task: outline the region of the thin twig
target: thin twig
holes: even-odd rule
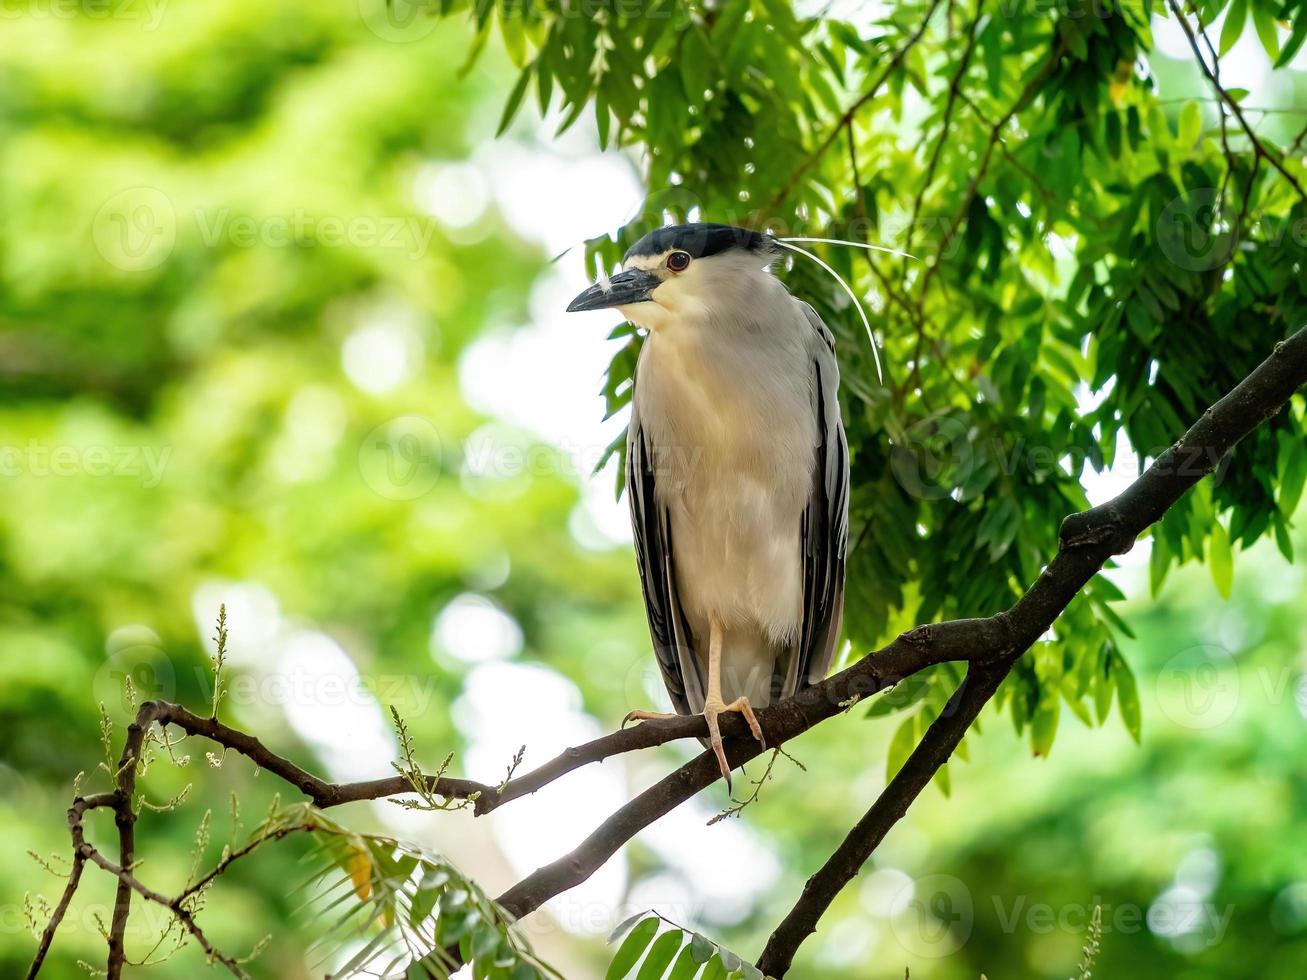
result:
[[[842,129],[851,123],[863,106],[874,98],[882,86],[924,34],[942,0],[933,0],[917,29],[894,54],[869,86],[842,115],[819,145],[797,168],[772,202],[768,210],[773,212],[783,203],[805,175],[837,140]]]
[[[983,0],[978,0],[977,7],[971,22],[966,43],[957,67],[950,81],[941,123],[940,135],[934,145],[922,183],[919,187],[912,206],[904,251],[911,252],[914,232],[925,195],[934,178],[942,150],[948,139],[953,111],[960,92],[963,78],[969,65],[976,42],[983,11]]]
[[[1003,130],[1013,118],[1033,99],[1047,79],[1057,67],[1064,50],[1064,41],[1059,34],[1041,68],[1029,81],[1018,97],[990,129],[983,154],[965,191],[960,205],[941,239],[932,262],[928,264],[923,275],[917,298],[918,309],[924,311],[928,291],[934,277],[942,263],[943,253],[954,238],[966,217],[981,181],[986,175],[996,146],[1000,143]],[[920,356],[923,342],[919,338],[914,356],[914,363]]]
[[[168,909],[197,941],[208,959],[221,963],[235,976],[244,980],[248,980],[248,975],[236,960],[214,947],[197,923],[190,911],[181,905],[179,901],[160,894],[142,883],[128,870],[104,857],[98,850],[84,841],[79,850],[80,854],[117,878],[120,883],[149,901]]]
[[[1279,158],[1267,149],[1248,122],[1238,102],[1229,95],[1203,57],[1194,33],[1176,0],[1166,0],[1168,6],[1176,17],[1183,31],[1204,75],[1212,85],[1223,103],[1228,106],[1252,145],[1253,151],[1259,159],[1264,159],[1285,178],[1303,201],[1307,203],[1307,193],[1294,175],[1290,173]]]

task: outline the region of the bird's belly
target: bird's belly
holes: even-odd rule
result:
[[[706,637],[709,616],[716,617],[723,625],[780,646],[788,646],[800,626],[802,610],[801,522],[811,489],[816,427],[811,405],[807,363],[802,354],[749,360],[751,348],[734,346],[706,351],[684,350],[668,337],[652,337],[641,356],[635,399],[656,472],[656,495],[669,514],[677,592],[695,634]]]
[[[749,472],[729,473],[716,466],[699,478],[691,478],[684,493],[672,493],[669,505],[678,593],[697,631],[705,628],[711,615],[728,628],[754,628],[772,642],[784,646],[790,643],[801,621],[802,595],[800,528],[804,500],[779,481],[763,479]]]

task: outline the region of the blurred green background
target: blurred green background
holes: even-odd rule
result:
[[[21,976],[34,949],[24,902],[55,898],[62,884],[28,855],[63,854],[74,775],[99,788],[98,705],[115,721],[115,755],[129,714],[124,677],[142,694],[207,705],[212,624],[220,602],[228,605],[234,673],[223,716],[318,772],[341,780],[386,775],[395,750],[386,708],[403,712],[429,766],[454,750],[454,771],[495,782],[524,742],[528,767],[660,698],[613,474],[589,472],[622,421],[601,422],[606,323],[568,321],[560,312],[581,279],[580,241],[624,222],[641,198],[635,163],[597,149],[591,126],[554,140],[555,121],[522,120],[500,141],[492,139],[513,74],[495,50],[460,74],[473,34],[463,23],[393,17],[377,2],[112,0],[82,5],[6,5],[0,33],[0,733],[0,976]],[[1222,602],[1203,568],[1183,568],[1152,601],[1143,545],[1118,572],[1145,718],[1139,747],[1118,723],[1090,731],[1068,714],[1051,760],[1033,758],[1005,719],[990,715],[968,763],[952,767],[952,799],[932,787],[835,906],[795,968],[798,977],[1065,977],[1075,968],[1091,907],[1103,907],[1101,976],[1292,976],[1307,973],[1307,683],[1303,679],[1307,581],[1268,546],[1240,556],[1233,599]],[[744,818],[705,826],[726,800],[720,785],[650,830],[592,880],[530,919],[526,933],[569,979],[602,976],[609,928],[646,906],[753,954],[802,884],[881,788],[893,718],[864,721],[854,713],[794,742],[806,773],[783,761]],[[337,815],[357,828],[394,833],[442,850],[492,894],[571,847],[606,814],[690,753],[682,746],[606,762],[486,818],[359,804]],[[274,937],[250,968],[258,977],[320,977],[332,957],[290,887],[313,871],[289,842],[227,874],[202,916],[215,943],[236,954]],[[192,744],[188,766],[155,765],[143,785],[157,805],[192,787],[180,808],[141,816],[142,878],[165,892],[185,879],[195,827],[213,809],[212,861],[232,828],[233,793],[247,829],[279,787],[235,757],[214,765]],[[102,963],[110,880],[92,870],[42,976],[86,976],[78,960]],[[127,938],[134,958],[147,953],[164,922],[138,905]],[[188,947],[148,975],[191,978],[204,958]],[[92,839],[112,840],[108,816],[95,816]]]

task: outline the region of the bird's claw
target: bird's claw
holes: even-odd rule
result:
[[[710,701],[705,704],[703,714],[709,730],[710,743],[719,765],[720,770],[727,784],[728,792],[732,789],[731,769],[726,758],[718,718],[720,714],[732,711],[739,711],[744,717],[752,734],[762,747],[767,748],[759,723],[747,698],[742,696],[729,704],[718,701]]]
[[[631,710],[624,718],[620,726],[622,730],[630,723],[634,721],[663,720],[669,720],[678,716],[673,714],[643,710]]]

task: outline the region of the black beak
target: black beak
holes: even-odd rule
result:
[[[594,284],[574,298],[567,308],[567,312],[590,311],[650,301],[650,292],[662,283],[657,276],[639,269],[631,269],[614,275],[607,282]]]

